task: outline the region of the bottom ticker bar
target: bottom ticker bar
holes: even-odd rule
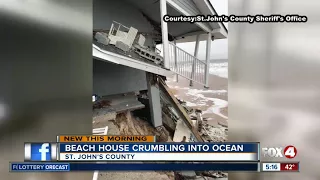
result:
[[[157,171],[155,170],[164,171],[168,171],[166,170],[175,171],[191,170],[198,171],[206,171],[210,170],[221,171],[259,171],[259,167],[258,163],[107,163],[101,163],[97,164],[93,163],[25,163],[11,163],[10,168],[10,172],[51,172],[74,171],[93,171],[97,170],[102,171],[122,171],[120,170],[128,171],[128,170],[132,171],[136,170]]]

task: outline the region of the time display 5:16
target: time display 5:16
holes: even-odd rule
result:
[[[280,163],[263,163],[263,167],[262,165],[263,171],[280,171]]]

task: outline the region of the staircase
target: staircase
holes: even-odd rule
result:
[[[169,69],[175,73],[183,77],[200,84],[205,85],[206,77],[205,79],[207,68],[207,64],[203,61],[200,60],[194,56],[188,53],[182,49],[178,47],[173,43],[169,41]]]

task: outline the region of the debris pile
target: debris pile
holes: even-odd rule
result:
[[[203,177],[214,178],[226,178],[228,177],[227,173],[220,172],[216,171],[207,171],[203,172],[196,172],[196,174]]]
[[[228,128],[225,126],[219,124],[211,123],[215,120],[208,118],[202,118],[202,112],[201,110],[192,108],[187,106],[185,101],[178,99],[179,102],[184,108],[189,115],[190,119],[193,121],[195,126],[198,130],[198,131],[205,142],[224,142],[227,140],[227,136]],[[202,179],[206,180],[218,178],[226,178],[228,177],[227,173],[222,172],[218,171],[206,171],[198,172],[188,171],[185,171],[181,172],[175,172],[175,176],[180,180],[189,179]]]
[[[214,119],[210,118],[202,118],[202,111],[198,109],[194,109],[190,107],[187,106],[185,101],[178,99],[179,102],[184,108],[189,115],[190,118],[194,123],[196,125],[199,132],[203,139],[208,142],[225,142],[227,139],[227,135],[228,129],[229,128],[224,125],[214,123]]]
[[[203,138],[204,139],[209,142],[224,142],[227,140],[227,136],[228,128],[227,128],[223,126],[218,124],[219,125],[211,125],[209,120],[204,119],[204,125],[202,126],[202,130],[200,133]]]
[[[175,177],[175,180],[212,180],[217,179],[226,178],[228,177],[226,173],[213,171],[200,172],[188,171],[179,171],[174,173]]]
[[[130,105],[132,101],[128,95],[120,97],[117,102],[115,98],[111,101],[101,99],[93,104],[94,112],[100,112],[98,113],[94,113],[94,124],[107,124],[110,128],[110,134],[113,129],[116,130],[114,135],[155,135],[157,142],[195,142],[191,137],[187,136],[190,132],[190,127],[179,125],[183,124],[181,120],[181,114],[178,113],[179,109],[174,107],[162,93],[161,96],[162,114],[163,126],[155,128],[147,121],[150,120],[148,98],[148,94],[145,92],[140,92],[136,97],[140,103],[144,104],[144,108],[136,109],[134,105],[130,110],[128,104]],[[179,99],[174,99],[175,104],[180,104],[180,110],[185,110],[184,117],[189,116],[192,122],[193,127],[193,131],[196,130],[205,142],[222,142],[226,141],[228,127],[218,124],[213,124],[214,120],[209,118],[203,118],[201,110],[187,106],[186,102]],[[177,172],[161,172],[167,175],[168,179],[187,179],[205,179],[226,178],[227,174],[223,172],[213,171],[203,171],[201,172],[189,171]],[[182,129],[182,135],[176,132]],[[124,101],[126,105],[127,106],[122,106]],[[176,137],[180,137],[175,140],[173,139]]]

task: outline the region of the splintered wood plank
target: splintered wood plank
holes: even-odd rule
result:
[[[192,120],[193,126],[196,127],[197,127],[197,120]]]
[[[163,124],[167,130],[171,132],[172,134],[174,133],[176,128],[176,124],[166,113],[162,113],[162,116]]]
[[[198,133],[199,131],[200,133],[202,128],[203,122],[202,114],[200,112],[196,112],[197,117],[196,128],[198,129]]]
[[[175,131],[173,139],[174,142],[189,142],[190,136],[191,133],[189,129],[182,120],[178,120]]]

